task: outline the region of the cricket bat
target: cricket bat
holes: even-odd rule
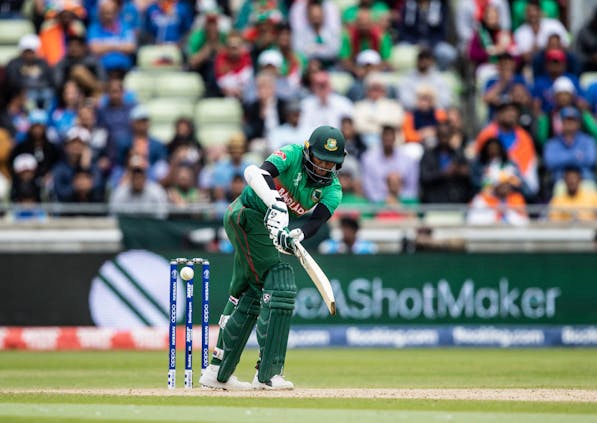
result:
[[[331,285],[329,280],[323,271],[308,252],[299,241],[295,241],[295,254],[301,264],[317,288],[327,306],[328,309],[331,315],[335,315],[336,311],[335,300]]]

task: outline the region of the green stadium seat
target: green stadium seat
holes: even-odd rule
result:
[[[193,72],[160,72],[156,77],[156,81],[155,88],[157,97],[170,98],[185,98],[195,101],[202,96],[205,90],[204,84],[200,74]]]
[[[416,45],[402,44],[398,44],[392,48],[390,57],[389,61],[391,65],[395,71],[404,71],[412,69],[415,67],[418,53],[418,49]]]
[[[18,43],[21,37],[27,34],[33,34],[35,31],[33,25],[30,21],[23,19],[4,19],[0,21],[0,45],[5,45],[16,46]]]
[[[346,95],[352,85],[354,81],[353,76],[348,72],[344,72],[339,71],[335,72],[329,72],[330,82],[333,90],[339,94]]]
[[[450,71],[441,72],[441,75],[444,80],[449,86],[452,93],[452,96],[455,103],[453,104],[459,105],[461,96],[463,91],[463,85],[462,81],[460,77],[456,72]]]
[[[583,89],[584,90],[588,89],[588,87],[592,84],[597,82],[597,72],[585,72],[581,74],[580,79],[580,84]]]
[[[402,76],[403,74],[399,72],[380,72],[379,75],[380,79],[383,83],[386,88],[391,87],[397,88],[401,81]]]
[[[341,13],[345,10],[350,7],[359,4],[358,0],[333,0],[333,2],[337,7],[340,13]]]
[[[140,103],[143,103],[151,99],[155,96],[156,84],[156,76],[154,72],[137,70],[138,71],[132,71],[127,74],[124,80],[124,87],[128,90],[135,92]]]
[[[197,136],[201,144],[206,148],[213,147],[224,147],[228,142],[232,134],[241,130],[240,125],[226,124],[208,124],[206,125],[199,125],[197,131]]]
[[[194,112],[194,102],[186,101],[179,99],[172,99],[154,98],[146,103],[152,123],[159,124],[173,124],[175,120],[182,116],[192,117]]]
[[[17,47],[15,46],[0,46],[0,66],[4,66],[12,59],[18,56],[19,55],[19,51]]]
[[[195,117],[195,122],[198,126],[214,124],[227,124],[240,126],[243,116],[243,112],[241,104],[239,100],[235,98],[208,98],[201,100],[197,103]]]
[[[148,45],[140,47],[138,51],[137,62],[139,68],[145,70],[177,70],[181,68],[182,62],[182,54],[180,50],[176,45],[167,44],[165,45]]]

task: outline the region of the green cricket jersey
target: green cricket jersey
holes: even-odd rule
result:
[[[331,185],[316,188],[307,186],[307,175],[303,168],[302,162],[303,156],[303,145],[292,144],[285,146],[271,154],[266,160],[272,163],[279,170],[279,176],[274,179],[278,192],[287,205],[291,216],[301,216],[308,212],[319,203],[324,204],[332,214],[341,202],[342,196],[342,190],[338,178],[334,176]],[[251,187],[246,186],[241,195],[241,201],[247,206],[255,209],[265,214],[267,207]]]

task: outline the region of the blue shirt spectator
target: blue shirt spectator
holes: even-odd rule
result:
[[[129,103],[125,102],[123,84],[121,80],[117,79],[111,79],[108,83],[107,92],[108,98],[106,102],[99,107],[97,116],[98,120],[98,125],[107,129],[110,138],[113,145],[123,142],[131,137],[131,127],[129,118],[134,105]]]
[[[318,250],[321,254],[375,254],[378,250],[377,245],[370,241],[361,239],[358,236],[358,232],[360,228],[358,221],[354,218],[349,216],[345,216],[340,219],[340,224],[341,238],[339,239],[331,238],[324,241],[319,245]]]
[[[194,14],[187,2],[174,0],[158,0],[150,5],[146,11],[143,28],[145,35],[154,43],[179,43],[190,29],[193,22]]]
[[[116,3],[112,0],[105,0],[100,3],[98,21],[92,23],[89,28],[88,34],[88,38],[90,49],[95,55],[99,56],[102,64],[106,70],[111,70],[115,69],[128,70],[132,67],[132,55],[136,48],[136,36],[134,30],[124,23],[118,15],[118,9]]]
[[[596,162],[596,155],[595,140],[587,134],[580,131],[580,122],[581,116],[579,111],[572,107],[566,107],[561,110],[560,115],[562,119],[562,134],[547,141],[544,151],[544,159],[546,167],[551,172],[554,182],[562,179],[565,169],[572,166],[580,169],[582,174],[583,179],[594,180],[594,170]]]
[[[545,66],[547,74],[536,77],[532,92],[533,97],[540,100],[543,112],[550,112],[554,105],[552,86],[556,79],[561,76],[565,76],[570,79],[579,95],[583,94],[578,78],[574,75],[566,72],[566,56],[565,51],[558,49],[551,49],[546,52],[545,57],[546,61]]]
[[[597,82],[593,82],[587,89],[585,97],[588,102],[589,103],[591,112],[595,115],[597,115]]]

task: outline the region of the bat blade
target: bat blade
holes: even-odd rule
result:
[[[307,273],[317,288],[325,303],[331,315],[335,315],[336,311],[335,300],[331,284],[329,280],[323,271],[312,257],[300,242],[295,242],[295,253],[300,263]]]

